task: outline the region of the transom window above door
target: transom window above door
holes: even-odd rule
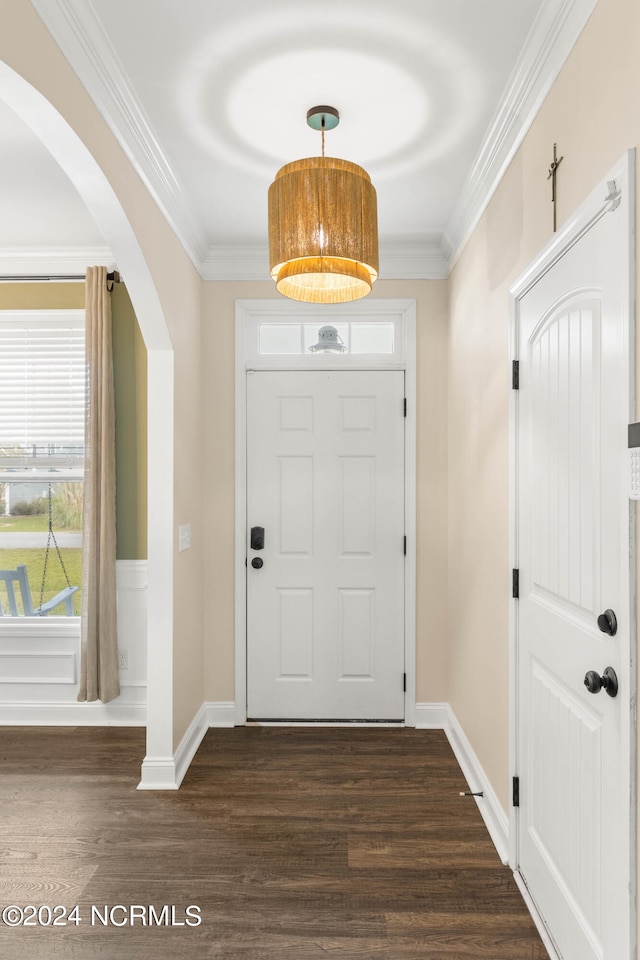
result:
[[[302,355],[317,353],[326,353],[360,355],[382,355],[393,356],[395,326],[393,322],[365,322],[337,321],[332,323],[291,323],[264,322],[259,324],[259,351],[261,355]]]
[[[415,316],[415,301],[394,301],[373,299],[357,301],[346,305],[284,304],[279,300],[237,301],[237,311],[242,330],[244,368],[294,369],[341,368],[388,369],[404,367],[410,359],[407,349],[408,335],[407,315]]]

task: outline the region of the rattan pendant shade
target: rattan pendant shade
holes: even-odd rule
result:
[[[366,171],[356,164],[345,160],[322,156],[298,160],[283,166],[277,174],[268,194],[270,270],[279,292],[292,299],[320,303],[338,303],[358,299],[368,294],[378,275],[378,244],[376,192]]]

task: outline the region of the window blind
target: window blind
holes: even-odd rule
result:
[[[83,311],[21,312],[13,314],[3,313],[0,317],[0,470],[14,469],[44,471],[53,469],[82,467],[84,454],[84,430],[86,383]]]

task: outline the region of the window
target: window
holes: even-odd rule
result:
[[[70,596],[68,586],[80,588],[85,396],[84,311],[3,311],[0,315],[0,571],[0,601],[4,617],[12,613],[5,572],[25,565],[33,609],[59,595]],[[69,614],[71,606],[62,601],[46,612],[51,616]],[[24,612],[22,586],[16,582],[14,586],[19,614]],[[72,615],[78,615],[80,607],[80,589],[74,590],[72,598]],[[50,516],[59,551],[51,540],[48,556],[46,549]]]
[[[261,322],[259,326],[259,354],[264,355],[305,355],[313,353],[312,347],[318,343],[320,331],[326,325],[318,322],[306,323]],[[338,342],[343,346],[345,355],[355,355],[362,356],[381,355],[394,356],[394,322],[363,322],[343,321],[337,319],[329,322],[337,334]]]

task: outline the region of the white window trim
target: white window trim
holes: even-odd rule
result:
[[[247,719],[246,592],[246,497],[247,475],[246,444],[246,375],[248,370],[309,370],[330,369],[353,370],[404,370],[407,407],[405,426],[405,527],[407,538],[407,552],[405,564],[405,665],[406,671],[405,726],[415,727],[416,688],[416,555],[417,551],[416,498],[416,417],[417,401],[416,378],[416,302],[412,299],[365,299],[345,305],[314,305],[279,299],[264,300],[236,300],[235,441],[235,695],[236,725],[244,725]],[[393,321],[396,326],[394,355],[332,355],[321,353],[310,355],[259,355],[259,324],[263,322],[335,322],[340,319],[367,322]]]

